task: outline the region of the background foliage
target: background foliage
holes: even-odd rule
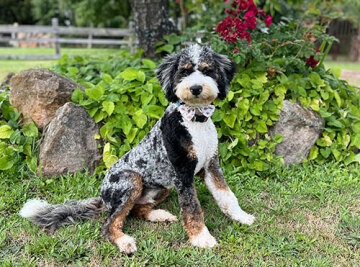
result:
[[[189,41],[200,41],[195,29],[201,25],[206,31],[202,33],[201,41],[208,44],[217,52],[228,55],[239,67],[230,88],[227,100],[215,102],[218,107],[213,116],[220,140],[219,151],[222,160],[228,168],[239,167],[256,171],[263,171],[282,161],[280,157],[274,155],[275,145],[281,141],[281,136],[271,137],[268,133],[269,128],[278,120],[283,100],[298,101],[304,106],[318,112],[325,121],[325,128],[321,137],[311,151],[309,159],[321,163],[333,160],[347,164],[360,161],[353,151],[360,148],[360,124],[358,116],[360,107],[360,100],[356,90],[345,81],[339,81],[340,69],[325,69],[323,61],[329,50],[334,39],[325,34],[326,30],[325,26],[301,24],[298,20],[280,17],[277,24],[263,18],[269,16],[255,6],[256,13],[251,21],[246,18],[248,9],[234,14],[223,9],[235,10],[231,0],[226,3],[207,3],[215,5],[214,12],[219,20],[213,24],[211,15],[180,36],[174,34],[164,37],[164,41],[157,44],[159,53],[166,54],[176,51],[187,45]],[[126,51],[122,51],[119,56],[107,56],[99,57],[87,56],[63,57],[53,69],[57,72],[85,86],[85,93],[77,89],[72,96],[73,101],[87,109],[90,115],[101,125],[100,136],[95,136],[105,140],[103,159],[104,163],[97,168],[99,172],[107,168],[142,139],[161,116],[168,103],[154,74],[154,69],[158,63],[141,57],[141,50],[132,56]],[[7,94],[3,93],[1,101],[3,117],[1,123],[2,135],[1,148],[4,154],[0,168],[7,169],[21,163],[32,171],[36,171],[36,154],[40,135],[32,125],[26,126],[32,131],[24,130],[18,112],[9,106]],[[192,6],[187,6],[189,10],[202,9],[205,17],[206,9],[201,1],[194,1]],[[279,12],[271,1],[258,2],[270,12]],[[246,38],[234,37],[225,39],[224,37],[236,33],[247,33]],[[235,27],[241,18],[248,26],[239,30]],[[229,23],[220,27],[216,25],[227,17]],[[306,2],[292,1],[292,5],[300,5]],[[228,26],[231,32],[225,31]],[[212,22],[212,27],[206,24]]]

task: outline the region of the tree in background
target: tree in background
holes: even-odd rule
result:
[[[175,31],[175,28],[173,24],[169,19],[168,8],[168,4],[167,0],[132,0],[131,3],[133,17],[136,36],[137,38],[137,44],[143,51],[143,57],[153,58],[157,57],[155,44],[163,39],[163,35],[169,34]]]
[[[59,19],[60,25],[69,25],[93,27],[105,27],[124,28],[128,26],[128,22],[130,15],[130,5],[128,0],[118,1],[114,0],[41,0],[29,0],[31,3],[31,8],[32,14],[37,24],[46,25],[51,25],[51,18],[56,17]]]
[[[16,22],[20,24],[33,24],[36,22],[35,21],[32,15],[29,11],[30,9],[31,11],[31,0],[0,0],[0,24],[12,24]]]

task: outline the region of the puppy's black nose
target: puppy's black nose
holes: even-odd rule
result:
[[[202,86],[200,85],[194,85],[190,87],[190,90],[193,95],[196,96],[200,95],[200,94],[202,91]]]

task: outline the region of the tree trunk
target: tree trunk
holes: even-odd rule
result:
[[[360,26],[359,26],[357,35],[352,37],[351,47],[349,55],[351,61],[360,61]]]
[[[133,17],[136,36],[136,43],[139,48],[143,49],[143,56],[150,58],[155,58],[159,56],[155,53],[156,49],[155,44],[160,41],[163,40],[162,36],[175,32],[175,28],[173,24],[169,20],[168,8],[168,4],[167,0],[132,0],[131,3]]]

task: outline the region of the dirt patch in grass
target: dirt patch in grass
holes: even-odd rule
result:
[[[360,71],[352,70],[343,70],[340,78],[349,82],[349,84],[353,85],[354,86],[360,87]]]

